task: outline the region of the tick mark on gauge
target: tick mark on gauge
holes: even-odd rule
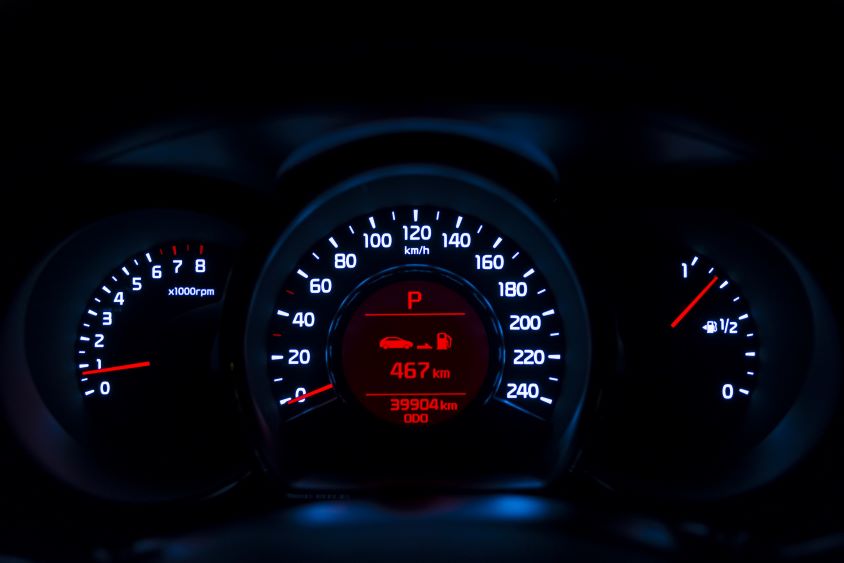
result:
[[[722,289],[726,287],[729,283],[729,282],[730,281],[726,280],[724,282],[719,285],[719,289]]]
[[[502,239],[501,237],[497,237],[497,238],[493,245],[492,246],[493,249],[495,249],[499,246],[502,241]]]
[[[544,317],[552,315],[556,312],[555,311],[554,309],[550,309],[543,312],[542,315]]]
[[[418,209],[413,209],[413,221],[416,222],[418,221]]]
[[[110,289],[106,286],[102,286],[102,290],[108,294],[110,294],[112,293]]]
[[[86,390],[84,394],[85,396],[89,396],[93,394],[94,394],[95,391],[93,390]]]
[[[558,378],[553,376],[550,376],[549,375],[548,380],[554,382],[558,382],[559,380]]]
[[[285,357],[282,355],[271,355],[271,360],[276,361],[282,360]]]
[[[146,258],[148,263],[151,263],[151,256],[149,252],[148,251],[145,255]]]
[[[520,254],[521,253],[517,251],[516,253],[512,255],[511,259],[513,259],[517,258]]]
[[[455,228],[460,228],[461,224],[462,224],[463,218],[462,216],[458,216],[458,219],[457,217]]]
[[[553,337],[557,337],[561,334],[558,332],[553,332],[549,334],[549,336]]]
[[[176,256],[177,254],[177,247],[176,245],[172,245],[171,249],[173,256]]]
[[[97,303],[101,303],[101,302],[100,298],[94,298],[94,301]]]
[[[544,288],[538,291],[537,290],[537,295],[540,295],[546,292],[547,290]]]
[[[540,400],[544,403],[548,404],[552,404],[552,400],[548,398],[544,397],[540,397]]]
[[[93,316],[97,316],[97,313],[94,311],[90,309],[86,312],[90,315]]]
[[[534,274],[535,272],[536,271],[532,268],[528,269],[523,275],[523,278],[527,278]],[[515,254],[514,257],[512,258],[515,258]]]
[[[747,357],[754,357],[756,356],[756,352],[754,351],[749,351],[751,352],[746,352],[745,355]]]
[[[138,260],[136,259],[133,260],[134,265],[138,266],[139,264]]]
[[[204,245],[202,244],[200,244],[199,249],[199,255],[203,255],[204,253]]]
[[[331,245],[336,249],[338,248],[338,244],[337,243],[333,237],[329,237],[329,239],[328,239]]]
[[[275,378],[274,377],[273,382],[280,382],[284,380],[284,378],[280,377],[279,378]]]
[[[393,221],[396,221],[396,218],[395,211],[391,211],[391,217]]]
[[[480,234],[483,228],[483,225],[480,225],[477,230],[476,233],[476,234]]]
[[[749,314],[744,314],[740,316],[739,315],[738,320],[744,320],[748,318],[749,318]]]
[[[376,228],[376,224],[374,219],[375,218],[371,216],[368,218],[371,226],[371,228],[375,229]]]
[[[320,260],[320,257],[314,252],[312,252],[312,256],[317,260]]]
[[[284,405],[288,403],[291,399],[291,397],[286,397],[288,398],[281,399],[279,402],[280,405]]]
[[[741,388],[738,391],[744,395],[749,395],[749,390]]]
[[[90,341],[90,338],[85,336],[80,336],[80,341],[86,341],[84,342]]]
[[[751,376],[755,376],[755,372],[753,371],[746,371],[746,375]]]
[[[350,233],[354,235],[355,233],[355,232],[352,226],[350,225],[349,224],[348,228],[350,232]]]
[[[89,367],[89,364],[85,363],[86,364],[80,364],[78,365],[78,369],[85,369]]]
[[[280,316],[284,317],[288,317],[290,316],[288,312],[279,309],[278,311],[277,309],[277,315]]]
[[[124,274],[128,276],[130,273],[126,267],[125,266],[121,268]]]
[[[708,274],[712,274],[716,268],[712,267],[708,270]]]
[[[275,332],[277,333],[272,333],[272,336],[275,337],[281,337],[282,335],[283,334],[279,333]]]
[[[88,323],[83,323],[83,327],[88,328],[90,328],[90,324]]]
[[[549,354],[548,357],[549,359],[554,360],[561,360],[561,354]]]
[[[691,262],[691,266],[693,267],[698,263],[699,259],[699,257],[698,256],[694,256]]]
[[[297,272],[297,274],[301,277],[306,279],[309,277],[307,273],[305,273],[302,269],[298,269]]]
[[[111,279],[116,282],[118,281],[117,277],[116,276],[112,276]]]
[[[440,217],[440,212],[439,209],[436,213],[435,220],[438,221],[439,221]]]
[[[732,301],[734,302],[738,302],[740,299],[740,297],[739,296],[735,297]]]
[[[289,289],[285,289],[285,292],[290,295],[295,295],[295,293],[294,291]]]
[[[749,333],[745,336],[748,338],[753,338],[751,337],[755,336],[755,333]]]

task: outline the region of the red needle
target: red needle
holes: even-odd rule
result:
[[[714,285],[718,281],[718,276],[715,276],[691,302],[677,317],[671,324],[671,328],[675,328],[688,314]]]
[[[329,390],[333,388],[333,384],[329,384],[324,386],[307,393],[294,398],[287,402],[288,405],[296,403],[318,394]]]
[[[97,369],[88,370],[82,372],[82,375],[91,375],[112,372],[129,370],[151,366],[151,361],[143,361],[145,362],[140,362],[115,366]]]

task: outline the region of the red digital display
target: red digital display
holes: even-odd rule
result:
[[[462,294],[444,284],[425,280],[395,281],[379,288],[363,299],[351,313],[341,344],[341,358],[344,377],[353,395],[373,414],[391,422],[410,425],[425,425],[440,422],[458,414],[477,396],[488,375],[490,351],[487,330],[478,312]]]

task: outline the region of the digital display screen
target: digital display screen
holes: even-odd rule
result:
[[[428,425],[447,420],[462,411],[478,394],[488,376],[490,351],[488,334],[479,312],[460,292],[441,283],[427,280],[403,280],[390,283],[375,290],[358,303],[350,315],[342,341],[341,359],[345,380],[354,396],[374,415],[394,423],[410,425]]]

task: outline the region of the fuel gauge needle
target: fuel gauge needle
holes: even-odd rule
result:
[[[688,314],[715,284],[719,278],[715,275],[712,279],[676,318],[670,325],[672,329],[677,327],[677,326]]]
[[[135,369],[151,366],[151,361],[142,361],[144,362],[139,362],[114,366],[96,369],[87,370],[82,372],[82,375],[92,375],[105,373]]]

